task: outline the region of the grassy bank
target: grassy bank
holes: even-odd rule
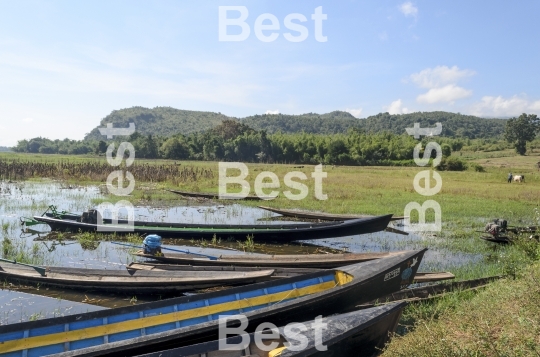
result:
[[[402,337],[395,337],[382,356],[388,357],[409,356],[431,357],[436,356],[540,356],[540,261],[522,270],[515,279],[504,279],[491,284],[486,288],[476,292],[461,292],[449,294],[437,302],[408,308],[407,314],[415,317],[416,321],[411,332]]]

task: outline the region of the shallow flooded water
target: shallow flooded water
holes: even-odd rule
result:
[[[61,211],[80,213],[96,206],[92,201],[105,199],[97,186],[71,187],[58,182],[44,182],[0,183],[0,238],[3,247],[6,240],[20,252],[24,252],[39,265],[85,268],[124,269],[130,262],[142,260],[132,254],[137,249],[116,245],[108,241],[102,241],[92,249],[84,249],[78,241],[70,239],[72,235],[61,235],[61,241],[56,233],[51,233],[48,225],[37,225],[26,229],[21,225],[20,218],[43,214],[50,205],[54,205]],[[185,200],[179,197],[177,202],[159,207],[143,206],[135,208],[135,219],[145,221],[178,222],[212,224],[285,224],[299,221],[273,221],[269,219],[278,215],[261,209],[243,206],[237,203],[223,205],[212,201]],[[64,314],[79,312],[82,303],[106,307],[116,307],[161,299],[168,296],[140,296],[106,295],[86,292],[47,288],[26,287],[3,282],[5,288],[31,293],[32,298],[16,298],[16,305],[10,305],[10,309],[15,310],[18,318],[42,318],[54,316],[54,308]],[[296,254],[328,252],[334,249],[358,252],[391,251],[422,248],[424,244],[422,237],[412,234],[405,236],[387,232],[376,233],[346,237],[306,241],[283,245],[261,244],[255,240],[255,253],[278,254]],[[220,241],[212,243],[187,239],[164,239],[164,247],[174,248],[211,255],[228,254],[246,254],[238,242]],[[452,268],[482,258],[478,256],[431,250],[426,253],[420,269],[426,271],[452,270]],[[11,301],[19,293],[0,289],[0,301]],[[52,297],[59,306],[48,305]]]
[[[68,315],[96,311],[106,308],[84,303],[79,303],[63,299],[48,297],[16,291],[0,289],[0,325],[10,324],[46,318],[62,317]]]

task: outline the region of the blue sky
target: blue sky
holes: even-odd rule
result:
[[[0,0],[0,146],[12,146],[20,139],[38,136],[80,139],[113,110],[134,106],[169,106],[181,109],[214,111],[237,117],[276,112],[291,114],[345,110],[360,118],[386,111],[393,113],[441,110],[491,117],[518,115],[523,112],[540,114],[539,33],[537,22],[540,6],[537,1],[317,1],[16,1]],[[250,35],[243,41],[219,41],[219,6],[244,6],[249,13],[245,22],[250,28]],[[273,42],[262,42],[255,33],[256,18],[267,13],[274,15],[279,22],[280,30],[268,30],[262,34],[279,33]],[[300,42],[289,42],[284,34],[300,35],[284,27],[285,16],[301,13],[306,19],[307,38]],[[327,19],[320,21],[326,42],[317,41],[312,15],[320,5]],[[229,26],[228,35],[240,34],[240,27]],[[228,11],[227,18],[239,18],[240,12]]]

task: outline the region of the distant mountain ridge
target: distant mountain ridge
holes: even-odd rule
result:
[[[224,120],[238,120],[256,130],[265,130],[270,134],[278,132],[287,133],[298,133],[302,132],[318,134],[329,134],[344,133],[353,128],[375,133],[385,131],[400,134],[405,133],[405,128],[412,127],[417,121],[421,127],[433,126],[437,122],[441,122],[443,129],[441,136],[452,137],[483,138],[491,138],[500,137],[504,132],[506,119],[488,119],[456,113],[438,111],[432,112],[419,112],[407,114],[393,115],[382,113],[363,119],[357,119],[347,112],[341,111],[335,111],[324,114],[308,113],[299,115],[271,114],[256,115],[243,118],[230,117],[220,113],[183,110],[167,107],[146,108],[142,107],[134,107],[114,111],[102,120],[98,127],[103,127],[108,123],[113,123],[115,127],[127,127],[130,122],[134,122],[138,133],[145,135],[152,135],[168,137],[178,134],[189,134],[195,132],[205,131],[218,125]],[[85,136],[85,140],[104,140],[97,127]]]
[[[114,111],[103,119],[101,121],[99,126],[95,128],[85,136],[85,140],[102,140],[105,138],[99,132],[98,127],[105,127],[107,123],[113,123],[115,127],[128,127],[130,122],[135,123],[136,131],[141,134],[146,135],[154,135],[168,137],[179,133],[186,134],[207,130],[219,125],[224,119],[235,119],[219,113],[198,111],[181,110],[170,107],[157,107],[152,109],[141,107],[134,107]]]

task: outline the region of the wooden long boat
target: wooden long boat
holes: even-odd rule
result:
[[[454,291],[460,291],[480,288],[486,286],[492,282],[503,277],[501,276],[490,276],[492,277],[481,278],[462,281],[449,283],[431,285],[408,289],[403,289],[399,291],[358,306],[358,308],[368,308],[382,304],[390,303],[398,301],[424,301],[433,298],[439,297],[447,293]]]
[[[76,356],[130,356],[199,343],[218,339],[219,315],[244,314],[248,321],[246,332],[252,333],[261,322],[270,322],[278,326],[294,321],[308,320],[320,315],[329,315],[353,309],[357,305],[394,292],[411,282],[425,253],[424,249],[404,253],[390,257],[294,277],[265,282],[208,293],[169,299],[148,303],[87,313],[0,326],[0,353],[11,356],[39,356],[55,354],[59,357]]]
[[[404,303],[395,303],[332,316],[321,319],[320,324],[324,324],[325,328],[317,331],[317,327],[322,326],[310,321],[300,323],[306,327],[306,331],[300,332],[300,336],[291,338],[284,327],[280,327],[275,335],[270,335],[263,332],[250,334],[248,339],[244,342],[241,336],[232,337],[219,341],[214,341],[141,355],[138,357],[170,357],[187,356],[191,357],[212,356],[223,356],[232,357],[251,356],[266,357],[277,356],[281,357],[306,356],[374,356],[379,354],[391,337],[396,328],[403,309],[408,304]],[[256,343],[255,335],[259,338],[264,338],[264,345]],[[305,339],[304,346],[297,337],[301,337]],[[320,334],[319,341],[316,340],[318,332]]]
[[[487,241],[500,244],[508,244],[512,243],[512,241],[510,237],[504,236],[481,236],[480,238],[486,241]]]
[[[170,264],[161,264],[141,262],[134,262],[126,266],[127,269],[157,271],[190,271],[195,272],[199,271],[206,272],[249,272],[265,270],[273,270],[274,272],[270,277],[270,279],[279,279],[312,273],[320,271],[324,269],[308,268],[293,268],[271,267],[253,267],[231,266],[199,266]]]
[[[0,279],[5,280],[64,288],[138,294],[150,294],[183,292],[225,285],[230,286],[249,284],[269,280],[274,272],[273,268],[257,271],[246,271],[242,272],[236,271],[173,271],[121,270],[92,269],[57,267],[47,267],[44,277],[31,267],[12,264],[1,264],[0,269]]]
[[[374,217],[367,215],[355,215],[333,214],[320,212],[304,211],[299,210],[279,209],[274,208],[265,206],[259,206],[257,207],[268,211],[286,216],[298,218],[313,219],[317,219],[331,221],[338,221],[351,220],[365,218]],[[402,216],[392,216],[391,221],[402,220],[406,217]]]
[[[96,232],[152,234],[157,234],[164,237],[203,238],[211,239],[215,236],[221,238],[245,239],[249,235],[259,242],[267,241],[286,242],[305,239],[318,239],[347,236],[377,232],[385,229],[390,221],[391,215],[379,216],[339,222],[321,223],[309,223],[278,225],[210,225],[179,223],[151,222],[134,222],[133,226],[128,226],[126,221],[121,221],[117,224],[113,224],[105,219],[103,225],[79,222],[74,220],[53,218],[45,216],[33,216],[34,220],[49,225],[54,231],[83,232]]]
[[[174,190],[167,190],[167,191],[186,197],[196,198],[213,199],[237,200],[258,200],[273,199],[273,197],[268,197],[268,198],[256,196],[249,195],[245,197],[240,197],[231,195],[227,195],[221,196],[216,193],[206,193],[190,192]]]
[[[274,255],[251,254],[223,255],[216,256],[217,260],[188,254],[174,253],[165,253],[161,255],[149,255],[140,251],[134,254],[140,257],[153,259],[163,263],[200,266],[227,266],[250,267],[269,267],[274,268],[278,267],[291,268],[334,268],[345,265],[393,256],[403,253],[403,251],[393,252],[364,253],[324,254]]]
[[[417,272],[416,276],[414,278],[414,282],[418,283],[433,282],[439,281],[450,280],[455,279],[455,275],[449,272]]]
[[[321,268],[293,268],[271,267],[257,267],[227,266],[196,266],[188,265],[166,264],[142,262],[134,262],[129,264],[128,269],[133,269],[157,271],[226,271],[236,271],[241,272],[248,271],[255,271],[269,269],[273,269],[274,273],[270,277],[276,279],[310,273],[316,272],[322,270]],[[413,279],[413,283],[421,283],[434,282],[455,279],[455,275],[449,272],[417,272]]]

